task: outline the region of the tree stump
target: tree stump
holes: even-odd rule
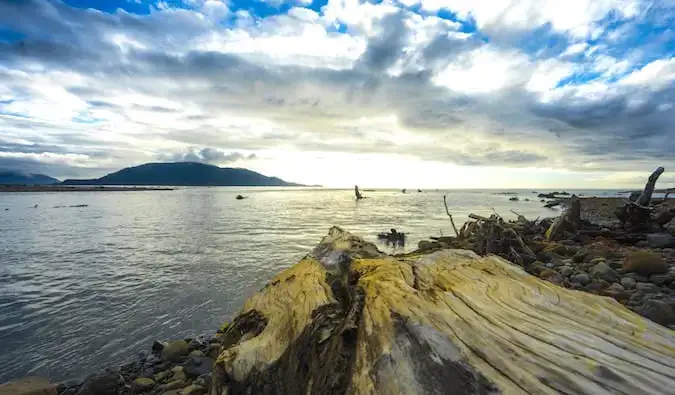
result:
[[[248,301],[220,339],[224,348],[215,365],[210,395],[257,394],[493,394],[551,394],[561,392],[571,394],[667,394],[675,388],[675,332],[634,314],[612,299],[565,289],[528,275],[525,271],[496,256],[481,257],[467,250],[446,250],[395,257],[382,254],[375,246],[334,226],[312,253],[277,276]]]

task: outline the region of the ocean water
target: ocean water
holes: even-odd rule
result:
[[[171,339],[211,332],[237,312],[246,298],[259,289],[280,270],[294,264],[316,245],[332,225],[338,225],[377,244],[385,252],[395,251],[378,242],[376,234],[393,228],[409,234],[406,250],[414,249],[420,239],[453,233],[443,205],[443,191],[363,191],[367,198],[356,203],[352,190],[278,188],[183,188],[172,191],[43,193],[0,193],[0,382],[28,375],[42,375],[54,381],[82,378],[92,372],[124,362],[139,351],[148,351],[154,339]],[[545,208],[530,190],[517,192],[522,201],[513,202],[496,191],[450,191],[447,202],[459,228],[470,213],[489,215],[494,209],[507,218],[515,217],[510,208],[530,218],[558,215],[556,211]],[[612,192],[576,191],[588,194],[608,195]],[[247,195],[248,199],[236,201],[236,194]]]

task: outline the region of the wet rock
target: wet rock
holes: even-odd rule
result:
[[[649,281],[653,282],[654,284],[661,285],[665,285],[673,281],[673,276],[669,273],[667,274],[661,274],[653,275],[649,277]]]
[[[564,280],[564,278],[561,274],[556,271],[552,269],[544,269],[539,273],[539,277],[543,279],[558,285],[562,284]]]
[[[124,386],[124,383],[118,371],[106,370],[104,372],[92,375],[87,378],[78,392],[77,395],[116,395],[120,388]]]
[[[667,263],[662,259],[660,255],[648,251],[644,251],[635,251],[628,254],[625,258],[623,268],[628,271],[634,272],[641,275],[645,275],[662,274],[667,273],[669,268]]]
[[[583,286],[585,286],[591,282],[590,276],[586,273],[582,272],[578,274],[571,277],[572,282],[575,282],[580,284]]]
[[[610,290],[614,291],[618,291],[621,292],[625,291],[625,289],[621,284],[617,283],[612,283],[610,286]]]
[[[576,253],[574,255],[572,258],[574,263],[579,263],[583,262],[587,254],[587,253],[584,249],[580,250]]]
[[[566,277],[568,277],[573,274],[574,270],[572,267],[568,266],[564,266],[560,268],[560,274],[561,274]]]
[[[164,370],[154,374],[153,379],[157,382],[162,382],[164,381],[171,376],[172,373],[171,372],[167,370]]]
[[[213,368],[214,360],[207,357],[191,357],[185,365],[183,366],[185,371],[186,376],[190,379],[195,379],[200,376],[207,374],[211,372]]]
[[[652,283],[646,282],[637,282],[636,285],[636,291],[644,294],[647,293],[657,293],[661,291],[661,288],[657,285]]]
[[[0,395],[57,395],[57,388],[46,379],[38,377],[27,377],[20,380],[0,385]]]
[[[215,360],[219,356],[223,349],[222,345],[215,343],[213,343],[208,346],[207,353],[206,353],[208,357],[213,359]]]
[[[624,288],[629,290],[634,289],[637,283],[637,282],[634,278],[630,277],[622,277],[621,280],[621,284]]]
[[[672,234],[665,232],[660,233],[653,233],[647,235],[647,245],[651,248],[665,248],[675,246],[675,238]]]
[[[156,384],[154,380],[149,378],[141,377],[134,380],[131,385],[131,388],[134,393],[141,393],[146,392],[154,388]]]
[[[590,283],[584,286],[584,290],[587,290],[585,291],[596,293],[604,288],[605,288],[605,284],[598,282],[592,282],[594,283]]]
[[[166,343],[165,342],[155,341],[152,346],[151,351],[158,354],[163,350],[166,345]]]
[[[177,390],[181,389],[187,386],[186,382],[182,380],[175,380],[163,385],[160,389],[164,391]]]
[[[182,366],[178,366],[172,369],[173,374],[171,380],[174,381],[187,381],[187,376],[185,372],[185,368]]]
[[[200,350],[195,350],[189,353],[189,357],[203,357],[204,355],[204,353]]]
[[[184,357],[188,355],[189,350],[188,343],[183,340],[178,340],[167,343],[165,347],[162,349],[161,354],[162,359],[166,361],[177,361]]]
[[[610,283],[617,281],[620,279],[619,275],[606,263],[603,261],[594,265],[590,270],[589,274],[594,277],[600,279],[604,280]]]
[[[192,384],[179,392],[180,395],[202,395],[206,393],[207,389],[198,385],[194,384]]]
[[[196,379],[194,383],[205,388],[210,388],[211,386],[212,377],[211,373],[200,376]]]
[[[655,322],[665,326],[675,326],[675,302],[671,301],[650,299],[645,301],[642,305],[635,308],[635,311],[639,314]]]

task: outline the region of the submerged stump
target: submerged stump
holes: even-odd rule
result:
[[[444,250],[398,257],[382,254],[374,245],[334,227],[312,253],[274,279],[248,301],[220,338],[224,348],[214,367],[211,395],[254,394],[481,394],[496,393],[519,394],[588,393],[667,394],[675,387],[675,332],[636,315],[612,299],[562,288],[537,278],[497,256],[481,257],[467,250]]]

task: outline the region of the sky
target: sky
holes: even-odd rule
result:
[[[335,187],[482,188],[623,188],[640,186],[656,166],[666,167],[659,186],[675,186],[675,0],[403,0],[393,1],[323,0],[0,0],[0,168],[47,174],[61,179],[98,177],[121,168],[149,162],[192,161],[249,169],[295,182]]]

